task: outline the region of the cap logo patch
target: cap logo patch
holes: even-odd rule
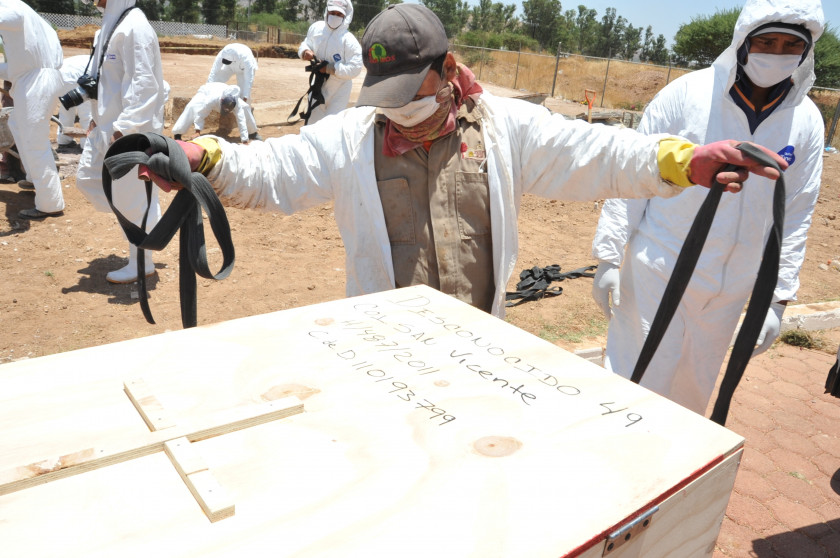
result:
[[[384,46],[379,43],[375,43],[370,47],[369,52],[369,60],[373,63],[379,63],[392,62],[396,60],[396,57],[393,55],[387,55],[387,52]]]

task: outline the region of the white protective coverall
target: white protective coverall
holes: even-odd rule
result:
[[[251,99],[251,92],[256,71],[258,70],[258,65],[252,51],[248,46],[238,43],[232,43],[225,46],[218,54],[215,59],[208,78],[208,82],[218,82],[227,83],[230,78],[235,75],[237,83],[240,89],[241,98],[247,102]],[[226,65],[222,61],[224,59],[232,62]]]
[[[14,108],[8,122],[28,178],[35,186],[35,208],[43,212],[51,213],[63,210],[65,206],[58,174],[50,142],[50,118],[53,113],[63,86],[60,72],[63,56],[58,36],[51,26],[29,6],[20,0],[3,0],[0,4],[0,34],[3,40],[6,62],[0,65],[0,78],[13,82],[10,93],[14,101]]]
[[[496,290],[492,313],[498,317],[504,314],[506,285],[515,269],[518,251],[517,218],[521,196],[525,193],[567,200],[593,200],[610,197],[674,195],[683,190],[661,179],[657,159],[657,144],[663,136],[640,136],[631,130],[589,125],[582,121],[571,121],[558,114],[551,114],[544,107],[520,100],[500,98],[484,92],[477,99],[487,153],[494,274]],[[348,297],[395,288],[391,249],[374,169],[374,150],[374,107],[353,107],[310,126],[304,126],[299,133],[244,146],[219,140],[223,157],[207,175],[223,202],[231,206],[292,213],[334,200],[334,215],[346,249],[346,290]]]
[[[330,77],[323,83],[322,92],[325,103],[314,108],[308,120],[308,124],[313,124],[328,115],[335,114],[348,107],[352,89],[352,80],[359,75],[363,67],[361,44],[349,30],[354,11],[350,0],[330,0],[325,8],[324,19],[314,22],[309,28],[306,37],[299,47],[298,54],[301,58],[305,50],[311,50],[319,60],[326,61],[331,65]],[[331,29],[327,24],[328,11],[337,9],[346,12],[343,22],[335,29]]]
[[[752,141],[780,153],[792,150],[795,161],[788,157],[790,167],[785,171],[786,209],[779,274],[773,301],[793,300],[799,285],[798,274],[804,258],[806,237],[820,185],[824,125],[818,109],[806,94],[815,80],[813,48],[793,75],[795,84],[781,104],[751,134],[745,114],[728,94],[736,77],[736,52],[750,31],[763,24],[780,20],[806,26],[815,42],[822,32],[823,16],[819,0],[748,0],[738,19],[731,46],[718,57],[711,67],[682,76],[664,88],[647,107],[638,129],[644,133],[673,133],[699,144],[730,138]],[[752,175],[739,194],[724,193],[702,253],[678,309],[640,384],[698,413],[704,414],[737,323],[754,285],[764,246],[772,224],[772,196],[774,181]],[[613,306],[606,348],[606,367],[629,379],[690,226],[709,190],[693,186],[677,199],[606,200],[593,243],[593,257],[620,266],[619,305]]]
[[[116,25],[122,13],[135,4],[135,0],[109,0],[105,9],[102,28],[95,45],[92,76],[98,74],[98,101],[92,101],[93,116],[97,126],[90,133],[80,160],[76,185],[97,210],[111,212],[103,191],[101,176],[105,153],[111,144],[114,131],[124,135],[149,132],[161,133],[164,123],[164,109],[166,86],[162,76],[162,66],[157,35],[140,9],[131,9],[122,21]],[[133,172],[112,183],[112,198],[115,206],[130,220],[139,225],[147,205],[144,184]],[[155,226],[161,216],[156,187],[153,191],[147,224],[147,231]],[[101,52],[112,28],[114,32],[105,52],[101,70],[99,64]],[[153,269],[150,252],[146,251],[147,270]],[[134,246],[130,245],[129,267],[133,264]]]
[[[256,133],[257,129],[256,123],[248,105],[239,97],[240,93],[239,87],[235,85],[229,85],[219,82],[210,82],[202,85],[196,94],[188,103],[172,128],[172,134],[183,134],[189,131],[191,124],[197,130],[203,130],[205,120],[212,111],[220,112],[221,99],[225,96],[234,96],[237,102],[233,112],[236,120],[241,142],[245,143],[249,141],[249,135]]]
[[[87,55],[77,55],[65,58],[60,70],[64,83],[64,87],[59,95],[63,95],[78,87],[77,79],[84,73],[89,61],[92,63],[91,57]],[[92,118],[90,101],[86,101],[68,110],[59,102],[58,119],[63,129],[74,128],[77,115],[79,120],[79,127],[84,130],[88,129]],[[60,133],[56,136],[58,145],[67,145],[74,141],[73,137]],[[83,148],[86,138],[81,138],[79,143]]]

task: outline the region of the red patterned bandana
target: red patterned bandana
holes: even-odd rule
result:
[[[465,66],[459,64],[455,80],[437,94],[440,105],[435,113],[424,121],[413,127],[402,127],[389,120],[387,120],[383,148],[383,154],[391,157],[397,156],[451,133],[455,130],[457,111],[463,103],[466,97],[479,95],[483,90],[477,82],[473,73]],[[445,96],[444,100],[440,100],[441,96]]]

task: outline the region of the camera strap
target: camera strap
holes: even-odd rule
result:
[[[754,287],[750,297],[745,317],[735,341],[711,416],[712,421],[724,426],[734,392],[750,359],[773,296],[778,276],[785,208],[785,187],[784,174],[777,163],[762,151],[747,142],[736,146],[746,155],[768,167],[774,168],[781,173],[775,184],[772,209],[773,223],[767,240]],[[715,181],[694,220],[678,257],[632,374],[631,381],[639,383],[668,327],[694,271],[710,229],[725,186]],[[736,165],[728,165],[722,171],[736,170]]]
[[[330,74],[320,72],[320,70],[328,65],[327,61],[321,61],[315,56],[303,70],[309,72],[309,88],[305,94],[301,97],[287,118],[287,123],[296,113],[307,124],[313,109],[322,104],[325,104],[325,99],[322,92],[323,85],[330,76]],[[298,113],[301,104],[305,97],[307,100],[307,108],[305,111]]]
[[[105,41],[100,50],[100,55],[98,61],[99,63],[96,69],[96,76],[93,78],[98,78],[102,67],[107,49],[114,32],[131,10],[132,10],[138,7],[136,5],[127,8],[123,11],[110,31]],[[91,53],[91,57],[88,62],[88,66],[89,66],[95,51],[95,44]],[[85,74],[87,74],[88,67],[86,65]]]
[[[145,250],[163,250],[176,232],[180,232],[179,278],[181,317],[184,329],[197,325],[196,274],[208,279],[220,280],[226,278],[233,269],[235,256],[230,227],[224,208],[206,177],[190,170],[190,164],[184,151],[173,139],[154,133],[137,133],[124,136],[115,141],[106,152],[102,173],[103,190],[107,200],[129,241],[137,247],[137,271],[140,305],[144,316],[149,323],[155,324],[149,308],[145,272]],[[112,180],[120,178],[133,170],[139,164],[146,165],[150,170],[169,181],[182,185],[157,225],[147,234],[145,230],[153,185],[151,181],[146,181],[147,208],[140,226],[127,219],[112,203]],[[211,228],[221,251],[223,260],[220,271],[215,274],[210,271],[206,251],[202,210],[207,213]],[[148,149],[153,155],[147,155]]]

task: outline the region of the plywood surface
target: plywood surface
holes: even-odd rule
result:
[[[742,445],[743,438],[546,342],[425,287],[412,287],[0,366],[0,484],[29,466],[88,449],[141,440],[229,413],[246,415],[267,402],[294,395],[304,403],[304,413],[192,442],[190,449],[235,506],[235,515],[210,523],[164,451],[0,495],[0,539],[13,556],[502,556],[555,557],[579,552],[598,536],[707,471]],[[175,426],[153,433],[123,387],[139,377],[148,414],[161,413]],[[718,489],[728,495],[732,483],[726,478]]]

